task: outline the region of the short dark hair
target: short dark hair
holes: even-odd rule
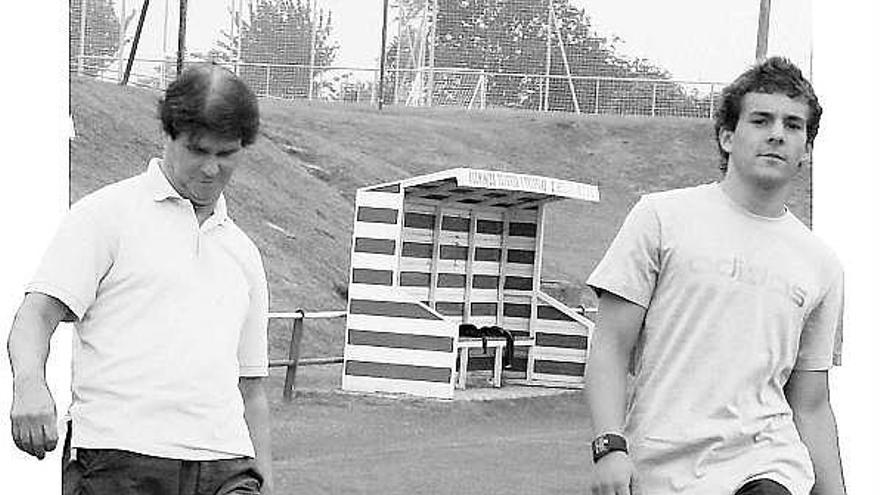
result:
[[[200,64],[186,68],[166,89],[164,98],[160,99],[158,109],[164,132],[175,140],[179,134],[186,133],[193,138],[207,132],[228,139],[240,139],[243,147],[253,143],[256,139],[259,128],[259,110],[257,98],[244,82],[227,69],[213,64]]]
[[[720,169],[726,173],[729,154],[722,148],[720,134],[722,130],[735,131],[739,119],[744,95],[751,92],[769,94],[781,93],[791,98],[803,98],[810,109],[806,127],[807,143],[811,146],[818,132],[822,109],[811,84],[803,75],[800,69],[785,57],[770,57],[765,61],[755,65],[741,75],[722,91],[721,102],[714,115],[714,124],[716,140],[721,157]]]

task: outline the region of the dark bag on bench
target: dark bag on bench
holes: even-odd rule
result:
[[[513,366],[514,346],[514,339],[513,334],[509,331],[497,326],[485,326],[479,328],[472,324],[464,323],[459,325],[459,337],[470,337],[482,339],[483,348],[483,352],[487,353],[487,339],[490,337],[502,337],[506,339],[506,347],[502,362],[504,368],[509,368]]]

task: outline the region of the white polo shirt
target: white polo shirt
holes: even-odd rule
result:
[[[237,384],[240,376],[267,376],[267,328],[268,294],[266,278],[258,248],[227,216],[225,200],[221,195],[213,214],[200,227],[191,203],[178,195],[159,168],[161,161],[154,158],[145,173],[102,188],[75,203],[59,229],[26,292],[40,292],[62,300],[76,317],[73,347],[72,403],[69,412],[73,424],[72,446],[82,448],[111,448],[185,460],[206,460],[255,455],[243,414],[243,401]]]

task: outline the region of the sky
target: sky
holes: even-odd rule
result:
[[[573,4],[586,9],[597,31],[604,36],[616,35],[625,41],[618,46],[625,54],[646,58],[670,71],[675,79],[691,81],[729,82],[754,60],[756,43],[759,0],[731,0],[724,2],[704,0],[570,0]],[[333,12],[334,36],[340,46],[335,65],[374,68],[379,58],[382,16],[382,0],[317,0],[319,7]],[[787,56],[809,73],[811,41],[811,0],[772,0],[769,42],[769,53]],[[230,0],[188,0],[187,44],[190,51],[207,51],[219,36],[220,29],[229,29],[229,14]],[[165,4],[169,4],[168,40],[166,45],[172,54],[176,47],[178,0],[152,1],[139,53],[143,56],[161,57]],[[139,6],[141,1],[127,0],[127,11]],[[393,25],[389,24],[389,39],[394,33]],[[394,11],[389,13],[389,23],[393,23]],[[640,15],[632,16],[635,7]],[[118,6],[124,0],[116,0]]]
[[[877,213],[880,209],[878,153],[870,147],[879,131],[876,117],[880,112],[880,100],[862,89],[866,82],[880,80],[878,64],[862,63],[877,58],[873,48],[880,45],[880,34],[875,25],[880,16],[880,2],[851,2],[841,9],[839,0],[815,0],[815,31],[814,82],[825,110],[815,151],[813,224],[815,232],[839,255],[847,274],[847,308],[845,316],[844,365],[831,373],[832,401],[839,429],[843,460],[849,493],[876,493],[876,447],[880,442],[880,409],[876,392],[877,352],[880,347],[880,334],[877,330],[877,281],[880,277]],[[7,68],[22,68],[0,79],[0,90],[7,98],[3,105],[8,124],[2,134],[5,163],[0,172],[0,226],[4,227],[0,245],[0,328],[8,329],[22,296],[22,292],[61,217],[68,208],[68,141],[67,22],[65,9],[47,9],[42,2],[9,2],[1,19],[0,45]],[[10,440],[8,417],[12,390],[9,366],[0,362],[0,463],[5,491],[28,493],[60,493],[60,448],[40,462],[17,451]],[[48,367],[49,384],[62,412],[69,400],[70,332],[62,328],[54,336]],[[694,51],[695,58],[705,49],[715,59],[732,58],[738,51],[719,48],[717,53],[706,48]],[[747,60],[755,36],[743,30],[749,41],[743,44],[743,60]],[[725,68],[705,77],[728,79],[734,75]],[[713,4],[747,3],[757,5],[757,0],[730,0]],[[22,40],[40,40],[24,49]],[[783,0],[774,0],[774,7],[784,4]],[[39,19],[39,23],[20,21],[24,19]]]
[[[671,0],[653,1],[623,0],[571,0],[586,9],[597,30],[607,35],[616,34],[624,39],[622,49],[630,55],[647,58],[670,71],[676,79],[722,82],[730,81],[754,61],[760,0],[709,1],[705,0]],[[785,55],[807,72],[809,68],[811,40],[811,0],[772,0],[768,44],[768,55]],[[640,15],[633,16],[634,6]]]

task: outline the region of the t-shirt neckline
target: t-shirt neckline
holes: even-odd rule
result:
[[[734,210],[748,217],[759,221],[768,222],[780,222],[785,221],[790,215],[790,211],[787,205],[783,205],[784,211],[780,216],[770,217],[756,214],[750,211],[746,208],[738,203],[723,190],[720,182],[716,181],[709,184],[711,190],[717,195],[721,197],[723,202],[730,206]]]

